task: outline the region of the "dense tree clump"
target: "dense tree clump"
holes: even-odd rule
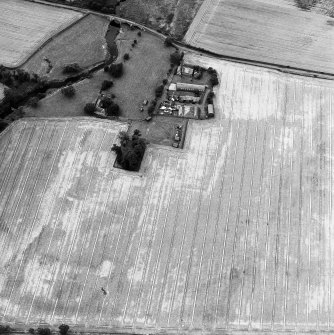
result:
[[[93,115],[96,110],[96,107],[94,103],[87,103],[84,108],[84,112],[89,115]]]
[[[118,78],[122,76],[123,74],[123,63],[115,63],[110,65],[108,70],[111,76],[115,78]]]
[[[7,86],[4,91],[4,97],[0,104],[0,114],[7,115],[11,113],[13,108],[14,109],[23,104],[26,103],[29,97],[38,92],[45,90],[47,86],[47,82],[36,74],[27,72],[25,70],[19,69],[13,70],[5,68],[3,65],[0,65],[0,83],[1,83]]]
[[[74,74],[78,73],[82,71],[82,69],[78,63],[71,63],[73,64],[69,64],[65,66],[64,65],[63,71],[62,69],[63,74]]]
[[[38,328],[37,331],[38,334],[41,335],[51,335],[51,330],[48,328]]]
[[[88,2],[87,6],[88,8],[96,11],[100,11],[107,14],[115,14],[116,10],[115,9],[115,5],[112,5],[108,4],[108,0],[92,0]]]
[[[28,105],[33,108],[37,108],[39,103],[39,101],[38,97],[34,96],[36,97],[31,97],[28,102]]]
[[[180,65],[181,62],[183,58],[183,53],[178,52],[180,51],[176,51],[170,55],[170,61],[172,65],[178,65],[176,66]]]
[[[155,90],[155,96],[158,98],[162,96],[163,91],[164,87],[163,85],[159,85]]]
[[[147,143],[145,139],[141,138],[141,134],[139,130],[135,130],[131,137],[125,132],[120,132],[119,137],[120,142],[120,146],[114,144],[111,150],[116,153],[116,160],[119,165],[124,169],[132,171],[138,171],[146,149]]]
[[[164,45],[167,47],[171,47],[173,44],[173,39],[171,37],[167,37],[164,42]]]
[[[58,328],[59,328],[59,331],[61,335],[67,335],[67,334],[69,330],[69,326],[65,324],[61,324]]]
[[[107,96],[105,96],[101,99],[100,106],[105,109],[105,112],[107,116],[111,116],[115,117],[120,116],[121,113],[119,105],[114,102],[111,97]]]
[[[216,70],[210,67],[208,68],[208,72],[210,76],[210,84],[213,86],[215,86],[219,84],[219,82],[217,72]]]
[[[75,94],[75,88],[71,85],[64,87],[61,89],[62,94],[66,97],[70,98],[74,96]]]
[[[6,326],[2,325],[0,325],[0,334],[4,334],[9,333],[12,331],[11,327],[7,325]]]

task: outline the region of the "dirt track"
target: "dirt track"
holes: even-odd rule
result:
[[[194,63],[215,67],[221,75],[221,84],[216,93],[218,106],[216,118],[209,121],[190,121],[184,151],[153,147],[148,150],[141,172],[137,175],[112,168],[114,157],[109,150],[121,125],[108,122],[41,120],[22,120],[0,137],[0,221],[0,251],[5,257],[0,258],[0,324],[13,320],[34,324],[44,321],[53,324],[64,322],[82,327],[107,327],[116,331],[144,332],[202,330],[222,332],[227,329],[298,330],[334,330],[334,299],[332,206],[333,108],[334,83],[290,76],[242,65],[196,58]]]

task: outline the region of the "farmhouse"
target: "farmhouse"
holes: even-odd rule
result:
[[[168,90],[173,92],[174,91],[178,90],[177,89],[176,83],[171,83],[169,86]]]
[[[176,84],[176,86],[177,90],[184,91],[195,91],[204,92],[206,88],[206,85],[191,84],[187,83],[180,83],[180,82]]]

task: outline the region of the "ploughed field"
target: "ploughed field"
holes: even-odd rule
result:
[[[333,262],[334,232],[332,221],[333,149],[332,144],[334,85],[330,82],[290,76],[252,67],[199,58],[187,59],[200,65],[213,66],[219,71],[221,83],[216,92],[216,118],[205,121],[189,121],[184,150],[155,146],[147,149],[140,173],[125,172],[112,167],[116,156],[109,149],[115,141],[118,132],[127,126],[117,123],[87,119],[23,119],[10,126],[0,137],[0,271],[0,324],[12,321],[35,325],[42,322],[58,325],[62,323],[89,328],[108,327],[114,331],[144,332],[197,330],[222,331],[229,329],[274,330],[334,330]]]
[[[1,1],[0,22],[0,64],[9,67],[15,67],[19,66],[40,46],[47,40],[59,31],[65,28],[80,18],[82,14],[78,12],[70,10],[56,8],[51,6],[34,3],[28,1],[14,0],[9,1]]]
[[[249,1],[237,0],[205,0],[190,27],[185,37],[185,41],[194,46],[214,52],[218,54],[265,62],[317,71],[334,73],[334,19],[315,10],[310,12],[299,9],[293,1],[281,0],[253,0]]]

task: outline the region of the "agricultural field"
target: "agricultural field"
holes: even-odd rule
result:
[[[96,15],[87,15],[75,24],[64,31],[48,42],[43,48],[38,51],[24,64],[23,69],[30,72],[34,72],[41,76],[46,76],[52,79],[63,78],[62,70],[64,66],[73,63],[77,63],[83,68],[89,67],[105,60],[107,53],[107,49],[105,37],[109,24],[109,20]]]
[[[334,73],[334,19],[324,14],[324,10],[319,9],[320,3],[310,11],[302,10],[296,6],[295,1],[278,0],[273,2],[269,0],[253,0],[249,1],[237,0],[205,0],[189,29],[184,40],[191,45],[224,55],[306,69],[316,71]],[[322,9],[325,5],[322,0]]]
[[[15,0],[1,2],[0,21],[0,64],[9,67],[16,67],[20,65],[47,40],[54,35],[74,22],[82,17],[82,14],[76,11],[61,9],[45,5],[33,3],[27,1]]]
[[[333,179],[333,133],[334,83],[284,74],[244,65],[187,56],[187,62],[216,68],[220,77],[220,86],[216,88],[216,117],[210,120],[189,121],[185,148],[181,150],[158,146],[148,148],[139,173],[126,172],[112,167],[116,156],[110,151],[119,131],[128,128],[125,124],[91,119],[23,119],[13,124],[0,135],[0,285],[0,324],[20,322],[27,327],[48,323],[55,326],[65,322],[78,329],[111,329],[116,332],[145,333],[199,331],[213,331],[217,334],[232,330],[292,331],[334,331],[334,267],[332,215]]]

